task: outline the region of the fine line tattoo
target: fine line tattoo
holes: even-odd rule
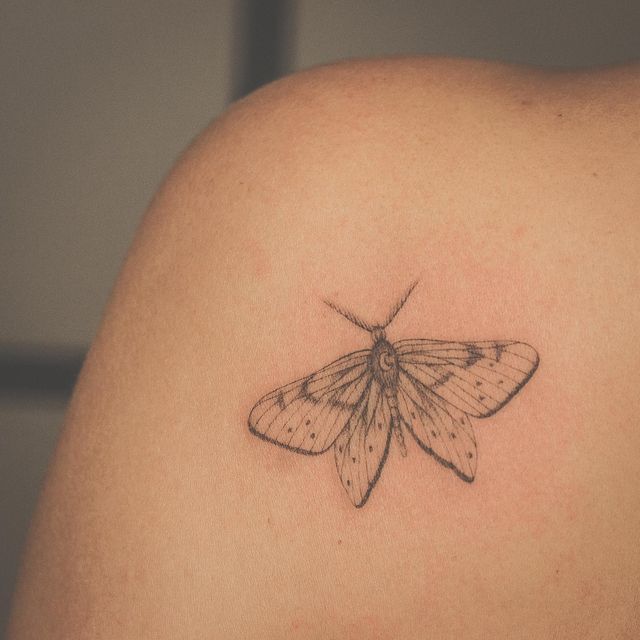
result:
[[[490,417],[511,400],[533,375],[539,363],[537,351],[526,343],[507,340],[471,342],[455,342],[431,339],[407,339],[392,343],[387,340],[385,331],[402,308],[416,286],[415,281],[391,309],[383,324],[371,324],[333,302],[325,300],[325,304],[352,323],[371,334],[374,346],[344,356],[309,376],[279,388],[261,398],[252,409],[248,421],[251,433],[269,442],[298,453],[313,455],[324,453],[333,445],[338,473],[349,498],[356,507],[362,507],[367,501],[380,475],[391,446],[392,433],[402,456],[407,456],[403,428],[411,434],[421,448],[463,480],[471,483],[475,477],[477,461],[476,443],[470,419]]]

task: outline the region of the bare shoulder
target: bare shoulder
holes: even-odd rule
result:
[[[307,71],[266,87],[233,106],[190,146],[158,192],[136,236],[80,378],[35,519],[15,604],[10,638],[51,637],[389,637],[636,637],[640,515],[638,327],[640,80],[638,67],[563,73],[468,61],[401,59],[353,62]]]
[[[209,184],[226,189],[225,177],[237,177],[236,171],[220,171],[215,162],[224,156],[226,170],[250,164],[253,170],[241,184],[256,194],[265,189],[277,204],[280,196],[295,204],[295,212],[284,203],[282,215],[268,220],[273,233],[278,234],[280,222],[294,239],[296,224],[310,225],[333,239],[346,237],[345,230],[366,221],[361,233],[376,238],[388,236],[392,217],[398,222],[412,220],[423,225],[473,220],[476,227],[494,219],[499,208],[505,229],[526,219],[541,228],[561,223],[599,233],[597,224],[616,219],[622,226],[637,226],[634,195],[638,165],[638,103],[640,99],[640,65],[576,71],[556,71],[468,60],[401,58],[353,61],[309,70],[274,83],[235,105],[204,137],[202,165],[216,171],[218,180]],[[610,207],[610,197],[621,190],[630,196],[616,198],[616,207]],[[332,208],[331,201],[344,203],[340,212]],[[598,215],[604,206],[608,216]],[[243,201],[243,211],[252,214]]]

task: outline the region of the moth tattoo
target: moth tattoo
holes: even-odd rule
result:
[[[422,449],[466,482],[473,482],[476,473],[477,459],[476,443],[470,418],[485,418],[495,413],[511,400],[533,375],[539,363],[537,351],[527,344],[509,340],[463,342],[429,339],[407,339],[392,343],[388,341],[385,331],[403,306],[416,286],[415,281],[391,310],[383,324],[370,324],[330,301],[324,301],[331,309],[372,335],[373,347],[348,354],[306,377],[279,388],[261,398],[252,409],[248,421],[251,433],[267,441],[295,452],[310,455],[321,454],[333,447],[338,474],[352,503],[359,508],[365,504],[378,480],[389,452],[393,436],[402,456],[406,456],[405,431],[411,435]]]

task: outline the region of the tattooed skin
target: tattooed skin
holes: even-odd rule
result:
[[[338,473],[349,498],[355,507],[363,507],[381,474],[393,437],[402,455],[407,455],[403,429],[413,437],[421,448],[463,480],[472,483],[476,472],[477,450],[470,417],[485,418],[495,413],[514,397],[536,371],[539,359],[535,349],[525,343],[507,340],[471,342],[457,342],[429,339],[409,339],[391,343],[384,332],[403,306],[416,286],[414,282],[380,325],[368,324],[353,313],[325,300],[327,305],[351,322],[371,334],[374,346],[344,356],[309,376],[272,391],[257,402],[249,415],[249,429],[254,435],[292,451],[309,455],[321,454],[333,446]]]

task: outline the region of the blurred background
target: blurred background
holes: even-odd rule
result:
[[[574,67],[625,62],[640,58],[640,3],[632,1],[494,0],[362,0],[347,1],[195,0],[123,0],[72,2],[65,0],[3,1],[0,7],[0,150],[0,630],[4,628],[21,549],[42,478],[55,443],[68,397],[137,223],[158,184],[190,140],[231,101],[286,73],[321,63],[350,57],[398,54],[431,54],[474,57],[549,66]]]

